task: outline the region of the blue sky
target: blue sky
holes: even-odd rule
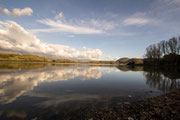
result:
[[[1,42],[0,48],[4,50],[19,51],[44,55],[54,55],[58,57],[73,58],[110,60],[123,57],[142,57],[147,46],[151,44],[156,43],[162,40],[166,40],[170,38],[179,36],[180,26],[180,0],[0,0],[0,17],[1,25],[6,27],[0,27],[1,31],[0,36]],[[21,31],[24,38],[17,36]],[[9,40],[9,36],[15,36]],[[13,9],[19,9],[14,11]],[[60,45],[58,46],[52,46],[54,45]],[[27,32],[29,32],[27,36]]]

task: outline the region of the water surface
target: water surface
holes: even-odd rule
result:
[[[101,65],[91,65],[69,64],[57,64],[31,63],[0,63],[0,118],[5,120],[10,119],[42,119],[44,116],[56,119],[56,118],[60,119],[64,114],[73,113],[88,107],[107,107],[113,104],[118,104],[124,102],[128,103],[129,102],[135,101],[154,96],[157,96],[178,88],[179,88],[180,84],[179,75],[175,76],[173,71],[173,77],[171,77],[170,71],[168,74],[160,71],[145,70],[141,67],[129,68],[121,66]]]

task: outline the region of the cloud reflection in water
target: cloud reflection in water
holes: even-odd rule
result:
[[[4,104],[7,104],[17,100],[15,99],[33,90],[35,86],[36,86],[40,83],[45,82],[52,82],[63,81],[71,79],[78,77],[80,77],[80,80],[97,79],[101,78],[102,74],[99,67],[88,67],[90,66],[82,67],[78,67],[73,66],[69,67],[52,67],[34,70],[19,70],[11,72],[1,73],[0,78],[0,102]]]

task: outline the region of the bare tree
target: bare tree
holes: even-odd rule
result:
[[[150,59],[150,61],[153,57],[152,56],[152,45],[150,45],[150,46],[146,48],[146,52],[145,57]]]
[[[159,44],[162,54],[164,55],[168,54],[166,52],[166,41],[164,40],[159,43],[160,45]]]
[[[156,45],[157,44],[152,44],[154,45],[150,45],[147,49],[146,47],[146,52],[145,57],[151,59],[149,60],[153,59],[157,59],[161,58],[162,54],[161,48],[160,44]]]
[[[174,37],[172,38],[168,41],[168,45],[171,53],[177,54],[175,53],[177,53],[177,49],[178,43],[177,38]]]
[[[177,53],[180,54],[180,35],[178,39],[178,40]]]
[[[170,52],[169,46],[167,40],[165,43],[166,54],[169,54]]]
[[[157,58],[160,59],[162,57],[163,53],[163,51],[161,49],[161,44],[159,42],[157,45],[156,52]]]
[[[146,57],[144,58],[148,58],[150,61],[154,59],[159,59],[163,56],[171,53],[178,54],[180,53],[180,37],[178,38],[172,37],[174,38],[169,39],[171,40],[166,41],[164,40],[157,44],[155,44],[151,45],[146,48],[146,52],[144,56]]]

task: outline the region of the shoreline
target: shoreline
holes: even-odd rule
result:
[[[158,96],[130,103],[126,104],[117,105],[110,107],[112,108],[104,109],[98,109],[90,111],[85,119],[86,120],[98,120],[96,119],[113,120],[115,119],[120,120],[176,120],[180,119],[180,89],[175,91]]]
[[[180,118],[180,89],[159,96],[148,98],[141,100],[129,102],[125,102],[121,104],[116,104],[116,103],[108,107],[104,106],[103,108],[101,105],[92,106],[80,108],[76,110],[69,113],[64,112],[61,116],[60,118],[63,120],[75,120],[73,119],[82,120],[179,120]],[[55,117],[56,116],[41,116],[40,119],[51,119]],[[98,107],[98,106],[100,106],[102,107]]]

